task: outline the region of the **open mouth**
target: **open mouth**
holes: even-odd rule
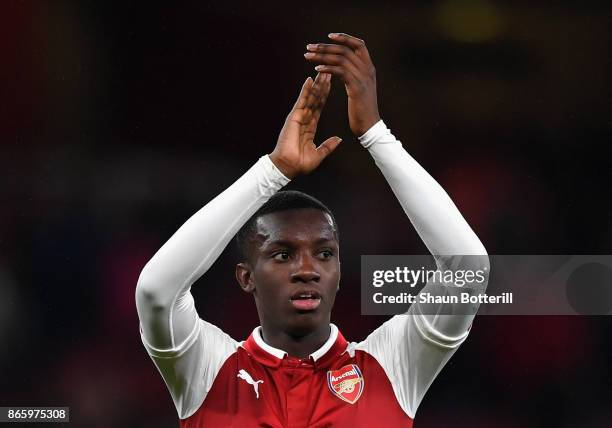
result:
[[[315,291],[298,291],[291,296],[290,301],[295,308],[300,311],[310,311],[315,310],[319,306],[321,301],[321,297],[319,293]]]

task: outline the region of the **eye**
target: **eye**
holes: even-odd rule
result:
[[[322,259],[328,259],[332,257],[333,256],[333,252],[329,250],[324,250],[319,253]]]
[[[286,251],[280,251],[282,252],[278,252],[273,255],[273,259],[279,261],[285,261],[289,259],[289,253]]]

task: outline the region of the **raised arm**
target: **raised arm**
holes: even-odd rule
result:
[[[342,33],[333,33],[328,36],[334,43],[309,44],[305,56],[308,61],[318,64],[315,69],[335,75],[344,82],[348,98],[349,121],[352,131],[374,159],[420,237],[434,257],[439,269],[450,270],[468,269],[488,271],[488,256],[483,246],[442,187],[408,154],[379,117],[376,96],[376,73],[364,41]],[[417,303],[411,306],[407,316],[395,316],[357,346],[375,356],[388,374],[401,407],[413,418],[424,394],[437,374],[466,337],[477,307],[472,308],[473,312],[466,315],[465,307],[450,304],[424,308]],[[427,284],[423,291],[435,292],[440,289],[439,284]],[[452,283],[443,285],[450,294],[458,290]],[[474,293],[484,291],[486,284],[478,290],[469,290]],[[438,315],[441,313],[456,315]]]
[[[485,249],[443,188],[410,156],[380,118],[378,111],[376,88],[376,73],[366,46],[363,40],[341,33],[330,33],[329,38],[336,43],[330,44],[319,43],[307,45],[306,59],[317,64],[316,70],[336,75],[344,82],[348,99],[348,115],[351,129],[371,155],[380,169],[420,237],[434,257],[439,268],[450,269],[485,268],[488,262]],[[444,317],[427,315],[428,320],[442,333],[451,336],[462,336],[471,323],[471,317]],[[460,257],[471,254],[476,257]]]
[[[236,182],[197,212],[167,241],[146,265],[140,275],[136,290],[136,303],[144,337],[151,346],[160,349],[176,348],[187,339],[197,322],[198,317],[190,290],[192,284],[207,271],[239,229],[261,205],[295,176],[308,173],[317,167],[325,157],[335,149],[341,140],[337,137],[331,137],[316,148],[314,140],[318,120],[330,89],[330,74],[318,74],[314,82],[309,76],[304,83],[297,101],[287,117],[274,150],[270,155],[264,156]]]
[[[216,327],[199,318],[190,289],[193,283],[207,271],[242,225],[276,192],[297,175],[311,172],[339,144],[340,138],[333,137],[316,147],[313,141],[318,119],[330,89],[330,75],[319,74],[314,81],[310,78],[305,81],[297,101],[286,119],[273,152],[260,158],[242,177],[193,215],[160,249],[142,270],[136,288],[136,303],[140,322],[142,342],[166,383],[180,418],[187,418],[199,408],[211,386],[218,371],[228,356],[235,351],[238,343]]]

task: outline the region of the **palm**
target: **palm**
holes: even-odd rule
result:
[[[270,156],[274,163],[288,176],[292,177],[310,172],[315,169],[328,154],[335,149],[341,140],[337,137],[330,138],[317,147],[314,141],[318,120],[329,93],[331,76],[327,74],[318,74],[314,82],[310,78],[306,81],[296,103],[287,118],[279,136],[275,149]]]
[[[287,119],[286,126],[281,133],[280,138],[287,140],[287,155],[296,160],[300,168],[300,172],[305,173],[309,172],[317,166],[319,157],[316,146],[314,142],[318,120],[310,109],[302,109],[292,111]]]

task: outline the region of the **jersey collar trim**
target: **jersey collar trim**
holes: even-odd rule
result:
[[[252,333],[246,341],[242,343],[242,347],[244,348],[263,364],[274,367],[278,367],[281,363],[282,359],[288,355],[285,351],[273,347],[265,343],[261,335],[261,326],[254,329]],[[348,344],[338,329],[334,324],[330,323],[330,336],[323,346],[310,355],[317,368],[327,365],[327,360],[333,360],[336,355],[344,351]]]
[[[283,359],[287,354],[286,352],[280,349],[271,346],[264,342],[261,332],[262,332],[262,327],[260,326],[254,329],[251,335],[258,347],[269,354],[279,359]]]
[[[331,330],[330,335],[328,339],[323,346],[308,356],[316,362],[330,350],[336,341],[338,336],[338,328],[332,323],[330,323]]]

